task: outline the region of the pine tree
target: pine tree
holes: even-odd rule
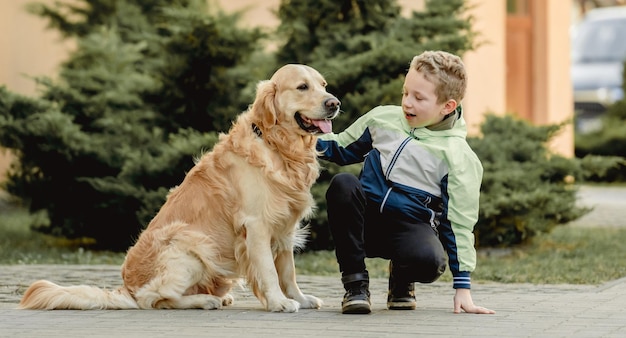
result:
[[[40,77],[41,97],[27,98],[0,88],[0,146],[12,149],[17,156],[6,187],[10,193],[22,199],[33,212],[42,212],[48,216],[35,226],[41,231],[71,238],[85,237],[95,239],[97,247],[118,250],[126,249],[163,203],[168,189],[179,183],[193,164],[193,159],[212,146],[219,131],[227,131],[233,118],[251,102],[253,92],[249,86],[259,80],[257,68],[247,60],[259,50],[262,34],[258,29],[247,30],[236,27],[240,14],[229,15],[206,8],[205,1],[90,0],[68,4],[58,3],[53,7],[34,4],[31,10],[49,19],[51,26],[77,41],[77,49],[63,65],[57,81]]]
[[[440,49],[461,55],[473,47],[475,32],[471,31],[472,17],[463,17],[466,8],[463,0],[437,1],[426,1],[425,11],[413,13],[411,17],[402,17],[397,1],[379,0],[366,1],[344,0],[323,0],[314,2],[303,0],[282,0],[278,12],[281,23],[277,31],[284,44],[277,53],[278,64],[293,62],[309,64],[322,72],[329,82],[328,90],[341,99],[343,115],[335,123],[336,130],[341,130],[363,113],[378,105],[399,103],[403,79],[412,57],[426,50]]]

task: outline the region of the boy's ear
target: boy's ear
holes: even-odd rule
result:
[[[444,105],[444,115],[447,115],[451,113],[457,108],[458,104],[455,99],[449,99]]]

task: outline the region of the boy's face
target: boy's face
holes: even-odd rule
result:
[[[402,104],[402,108],[409,125],[413,128],[418,128],[432,125],[442,121],[445,116],[456,109],[457,103],[453,99],[443,103],[437,103],[437,97],[435,93],[435,84],[425,79],[423,74],[414,69],[410,69],[406,75],[403,89]]]

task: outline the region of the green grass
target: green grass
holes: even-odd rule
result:
[[[587,228],[562,226],[555,229],[552,233],[544,235],[535,239],[532,244],[512,250],[510,254],[501,257],[493,256],[479,257],[479,265],[476,272],[473,276],[480,280],[503,282],[549,283],[598,284],[626,276],[626,257],[624,247],[626,239],[626,228],[601,228],[591,227]]]
[[[568,283],[573,284],[598,284],[621,278],[626,276],[626,252],[623,247],[626,242],[626,228],[587,228],[562,226],[557,228],[551,233],[537,237],[531,244],[510,249],[492,250],[478,250],[478,265],[471,278],[475,282],[488,282],[550,284]],[[323,251],[296,256],[296,265],[300,274],[330,275],[339,277],[338,268],[333,251]],[[388,261],[380,259],[367,259],[366,263],[371,277],[388,277],[387,267]],[[452,276],[448,270],[439,280],[451,282]]]
[[[124,253],[96,251],[85,250],[81,245],[87,241],[75,240],[65,240],[31,231],[27,225],[31,216],[24,209],[1,207],[0,212],[0,264],[122,264],[124,257]]]
[[[624,248],[626,241],[626,228],[590,228],[561,226],[551,233],[537,237],[531,244],[505,250],[478,250],[478,267],[471,277],[475,283],[486,282],[521,283],[545,283],[598,284],[626,276],[626,256]],[[86,242],[64,240],[30,231],[26,225],[30,216],[24,210],[13,208],[2,208],[0,219],[0,264],[122,264],[125,253],[84,250],[81,245]],[[295,255],[298,274],[335,276],[339,277],[338,266],[333,251],[322,251]],[[366,259],[368,269],[372,277],[388,277],[387,261],[380,259]],[[451,276],[448,270],[440,280],[450,282]]]

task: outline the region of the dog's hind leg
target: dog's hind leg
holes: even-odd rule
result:
[[[224,306],[231,306],[234,302],[234,298],[229,292],[221,297],[216,295],[201,293],[197,294],[183,295],[182,297],[174,299],[169,299],[158,302],[155,307],[157,308],[176,309],[189,309],[194,308],[211,310],[212,309],[218,309]]]
[[[199,258],[185,250],[182,250],[175,245],[171,245],[156,258],[161,263],[156,266],[157,274],[147,283],[135,292],[135,297],[140,308],[161,308],[184,309],[192,308],[213,309],[220,308],[225,301],[220,297],[193,290],[207,278],[204,264]]]
[[[197,294],[193,295],[189,295],[183,296],[176,298],[165,299],[157,302],[154,307],[161,309],[190,309],[194,308],[201,309],[205,309],[209,310],[221,308],[223,301],[222,299],[216,296],[205,294]]]

